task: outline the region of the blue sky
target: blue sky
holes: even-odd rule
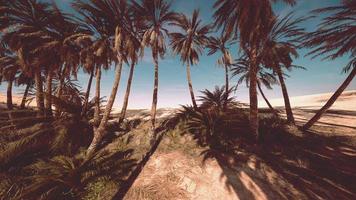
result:
[[[295,60],[294,64],[306,67],[307,71],[301,70],[295,70],[289,73],[290,77],[286,81],[290,96],[295,96],[319,93],[331,92],[335,91],[348,74],[342,74],[341,69],[345,66],[348,61],[348,56],[331,61],[323,61],[319,58],[313,59],[303,56],[309,51],[306,49],[299,50],[300,57]],[[177,57],[168,52],[164,59],[159,61],[159,82],[158,107],[177,107],[181,104],[190,104],[185,68]],[[136,68],[130,96],[129,108],[149,108],[151,104],[153,83],[153,63],[148,49],[139,64]],[[224,82],[224,70],[216,65],[217,55],[209,56],[201,55],[199,64],[193,66],[191,72],[194,90],[196,95],[199,96],[199,91],[205,89],[213,89],[215,85],[223,86]],[[172,6],[175,11],[184,13],[190,16],[194,9],[200,9],[201,19],[206,23],[212,23],[213,4],[215,0],[174,0]],[[294,8],[281,3],[274,4],[274,9],[277,14],[284,15],[292,11],[297,16],[304,16],[308,14],[310,10],[322,7],[339,4],[339,0],[298,0],[298,4]],[[109,96],[114,78],[114,70],[103,71],[101,90],[103,96]],[[121,107],[122,101],[126,87],[129,69],[126,65],[123,71],[119,89],[114,106]],[[243,86],[239,86],[238,90],[235,94],[238,101],[248,102],[248,89]],[[271,99],[283,97],[278,84],[271,90],[265,89],[266,96]],[[60,8],[68,12],[74,12],[70,7],[70,0],[56,0]],[[303,24],[308,30],[313,30],[321,19],[318,17]],[[85,90],[89,76],[87,74],[79,73],[78,80]],[[238,45],[234,44],[231,48],[236,59],[237,53]],[[347,89],[356,89],[356,81],[354,80]],[[6,84],[0,85],[0,92],[5,92]],[[237,79],[232,79],[231,84],[235,83]]]

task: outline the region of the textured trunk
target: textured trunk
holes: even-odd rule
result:
[[[104,135],[107,123],[109,119],[111,110],[113,106],[118,89],[120,81],[122,68],[122,60],[119,56],[118,61],[118,65],[116,66],[115,73],[115,78],[114,83],[110,97],[109,96],[108,102],[106,106],[104,114],[99,126],[94,133],[94,137],[89,147],[88,146],[87,155],[89,156],[95,151],[98,145],[102,139]]]
[[[51,117],[52,115],[52,84],[53,74],[51,70],[49,70],[47,76],[46,80],[46,84],[45,107],[46,112],[45,113],[47,117]]]
[[[31,86],[30,83],[27,83],[23,96],[20,107],[22,109],[26,108],[25,107],[27,98],[30,87]]]
[[[252,50],[251,62],[250,67],[250,84],[249,88],[250,104],[250,128],[252,133],[257,139],[259,138],[259,134],[258,132],[259,128],[258,117],[258,108],[257,89],[257,63],[256,56],[257,58],[256,51],[257,50]]]
[[[356,74],[356,68],[355,66],[349,75],[339,88],[336,91],[322,108],[303,126],[304,131],[308,129],[318,121],[322,116],[333,104],[342,93],[352,81]]]
[[[35,76],[36,92],[36,100],[37,108],[39,112],[39,115],[43,115],[44,113],[44,103],[43,90],[43,86],[41,78],[41,74],[40,70],[39,70],[35,72]]]
[[[56,93],[57,98],[61,98],[62,94],[62,92],[64,84],[64,69],[65,71],[64,67],[63,69],[59,74],[59,84],[57,94]],[[58,117],[59,117],[61,113],[60,109],[57,106],[56,108],[55,111],[56,109],[55,116]]]
[[[158,84],[158,56],[155,56],[153,52],[154,68],[154,81],[153,96],[152,100],[151,115],[151,132],[154,133],[155,131],[155,124],[156,116],[157,102]]]
[[[12,79],[8,81],[7,94],[7,107],[10,111],[11,110],[13,109],[12,96],[12,91],[13,81]]]
[[[259,83],[257,83],[258,88],[260,92],[260,93],[265,101],[269,108],[272,112],[274,115],[278,116],[278,112],[274,109],[268,100],[263,92],[261,87]]]
[[[126,91],[124,99],[124,101],[120,116],[119,123],[122,123],[125,117],[126,111],[128,106],[128,102],[130,93],[131,86],[134,72],[135,65],[136,64],[132,63],[130,69],[128,80]]]
[[[99,65],[96,70],[96,81],[95,98],[95,103],[94,120],[94,125],[95,127],[99,126],[100,120],[100,89],[101,73],[101,69]]]
[[[278,76],[282,91],[284,100],[285,106],[287,117],[287,122],[290,123],[295,124],[295,122],[290,102],[289,97],[282,73],[281,69],[280,67],[276,67],[276,69]]]
[[[194,109],[197,109],[197,106],[195,98],[193,89],[192,84],[190,69],[190,66],[188,62],[186,68],[187,77],[188,85],[191,98],[193,106],[194,106]]]
[[[92,82],[94,72],[94,68],[93,68],[90,73],[90,75],[88,83],[86,92],[84,102],[82,113],[82,117],[83,116],[86,114],[88,105],[89,98]]]
[[[229,95],[229,74],[228,67],[225,63],[225,101],[224,108],[228,107],[227,106],[227,103]]]

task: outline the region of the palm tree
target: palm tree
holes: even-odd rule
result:
[[[355,17],[356,11],[356,2],[353,0],[343,0],[341,5],[319,9],[313,12],[318,14],[325,13],[331,13],[331,15],[324,18],[320,24],[318,30],[306,35],[305,40],[306,38],[305,46],[315,48],[308,54],[316,56],[326,55],[323,59],[335,59],[349,53],[350,62],[344,67],[343,72],[351,71],[346,79],[325,104],[303,127],[304,131],[308,129],[319,120],[322,116],[333,104],[352,81],[356,74],[356,54],[355,35],[356,21]]]
[[[38,0],[29,0],[27,1],[11,1],[4,5],[2,15],[2,19],[8,22],[3,26],[0,27],[4,30],[3,35],[3,39],[13,51],[17,53],[22,70],[34,75],[36,90],[36,97],[37,107],[40,111],[39,114],[44,114],[44,101],[42,79],[43,60],[34,53],[35,51],[39,51],[43,43],[48,37],[46,33],[49,22],[48,15],[50,17],[49,4],[37,1]]]
[[[13,109],[12,96],[12,92],[13,84],[18,73],[20,68],[18,58],[15,56],[8,55],[0,58],[0,73],[1,71],[0,78],[0,82],[2,78],[8,82],[7,91],[7,107],[10,111],[11,110]]]
[[[141,38],[140,29],[139,25],[135,23],[132,21],[134,23],[129,24],[131,25],[131,30],[133,30],[130,35],[128,35],[129,38],[128,43],[131,47],[130,48],[126,48],[126,53],[125,53],[127,57],[131,62],[131,63],[128,80],[122,108],[120,113],[119,124],[121,124],[125,118],[126,112],[128,105],[129,98],[133,76],[136,63],[137,65],[138,57],[138,51],[140,50]]]
[[[176,14],[170,10],[170,4],[163,0],[142,0],[138,1],[132,1],[134,13],[136,20],[142,23],[144,32],[142,40],[141,49],[142,55],[144,51],[144,47],[150,47],[152,52],[152,56],[154,64],[154,83],[152,103],[151,112],[151,125],[152,133],[156,132],[155,131],[155,125],[157,104],[158,84],[158,67],[159,69],[158,61],[159,55],[162,59],[166,50],[165,37],[169,34],[167,28],[166,30],[166,25],[173,21],[176,17]]]
[[[272,84],[277,84],[277,80],[273,74],[266,71],[260,66],[258,71],[257,80],[257,86],[259,91],[261,95],[272,112],[276,115],[278,115],[278,111],[276,111],[266,97],[261,87],[261,83],[262,84],[268,89],[272,89]],[[249,66],[250,66],[248,58],[244,56],[240,58],[233,64],[232,70],[231,68],[232,74],[232,76],[239,76],[236,87],[244,82],[245,82],[247,87],[249,86],[250,70]]]
[[[186,64],[186,68],[188,84],[192,102],[194,108],[197,109],[197,106],[192,85],[191,75],[190,70],[190,66],[198,63],[199,59],[199,55],[201,55],[203,51],[203,47],[207,44],[208,39],[207,35],[211,26],[201,24],[201,20],[199,20],[199,11],[194,9],[193,14],[191,19],[188,19],[186,15],[182,14],[179,14],[174,22],[170,23],[180,28],[183,32],[178,32],[170,33],[171,43],[170,45],[175,53],[180,55],[181,61]]]
[[[217,0],[214,5],[215,10],[214,14],[215,22],[215,26],[223,29],[224,36],[239,36],[240,48],[249,56],[250,62],[250,82],[249,86],[250,100],[250,128],[252,133],[257,137],[259,136],[258,131],[258,113],[257,84],[257,76],[259,63],[257,59],[259,48],[265,37],[267,37],[268,31],[264,28],[274,16],[271,4],[274,0]],[[295,4],[295,0],[281,0],[291,5]]]
[[[295,19],[293,17],[293,13],[289,13],[283,17],[278,16],[272,19],[267,26],[268,34],[263,44],[263,46],[259,56],[261,61],[265,67],[271,68],[278,77],[284,99],[287,118],[287,122],[294,124],[295,122],[288,94],[286,85],[284,79],[283,73],[283,69],[287,69],[289,72],[293,68],[298,68],[305,69],[302,67],[292,65],[293,57],[297,58],[298,54],[297,49],[300,42],[299,37],[305,33],[305,29],[298,26],[309,18],[304,17],[300,17]]]
[[[225,92],[227,95],[229,88],[229,69],[232,63],[232,57],[229,48],[232,44],[232,41],[229,41],[227,37],[222,36],[220,37],[210,37],[209,42],[207,46],[209,49],[208,55],[212,55],[218,52],[218,51],[223,55],[217,60],[218,65],[223,66],[225,69]]]
[[[83,18],[80,22],[83,27],[90,31],[93,38],[91,42],[84,47],[85,53],[84,59],[86,64],[91,64],[95,72],[95,77],[96,81],[95,88],[95,96],[94,127],[95,129],[99,126],[100,122],[100,99],[101,73],[102,69],[108,70],[112,62],[115,58],[115,54],[112,46],[112,35],[114,35],[115,29],[113,26],[117,17],[113,17],[112,13],[115,12],[108,1],[93,1],[86,2],[78,0],[73,3],[74,8]]]
[[[106,127],[116,95],[118,89],[121,76],[122,66],[123,63],[126,59],[125,54],[127,49],[134,48],[129,36],[131,33],[127,24],[132,20],[127,2],[128,1],[122,0],[119,1],[109,1],[105,2],[95,1],[91,1],[88,3],[83,3],[79,1],[75,4],[77,8],[81,11],[88,21],[90,22],[94,19],[103,23],[101,27],[106,29],[107,33],[107,40],[103,43],[106,45],[101,47],[107,49],[113,49],[113,59],[116,63],[114,84],[107,104],[102,118],[98,127],[94,133],[94,137],[87,151],[87,155],[89,156],[94,153],[97,147],[104,135]],[[100,47],[99,51],[103,50],[101,48]],[[107,60],[111,58],[108,56]]]

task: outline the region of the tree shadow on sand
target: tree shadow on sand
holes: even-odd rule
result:
[[[203,110],[188,113],[189,118],[186,123],[188,133],[193,135],[199,145],[208,148],[202,153],[205,160],[212,158],[217,161],[223,172],[222,177],[226,177],[225,185],[233,190],[239,199],[356,199],[356,181],[356,147],[349,145],[348,137],[336,136],[323,136],[313,132],[293,133],[300,131],[296,128],[292,129],[281,119],[265,114],[260,121],[260,131],[262,135],[258,143],[251,137],[248,128],[248,118],[239,109],[223,111]]]

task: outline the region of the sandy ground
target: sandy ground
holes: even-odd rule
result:
[[[317,109],[323,106],[327,101],[333,94],[334,93],[325,93],[321,94],[317,94],[301,96],[291,97],[290,99],[292,107],[306,109]],[[333,105],[330,109],[343,110],[351,110],[356,111],[356,90],[350,90],[342,93],[342,94]],[[284,106],[284,102],[283,98],[280,98],[276,99],[271,99],[270,102],[274,107],[279,107]],[[263,101],[259,101],[260,107],[267,107],[266,103]]]

